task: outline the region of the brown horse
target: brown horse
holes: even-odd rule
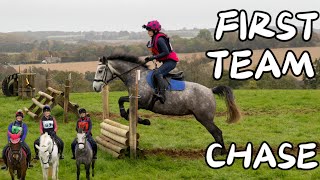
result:
[[[20,134],[10,134],[10,139],[9,146],[8,150],[6,154],[7,163],[11,177],[12,180],[16,179],[14,178],[15,174],[16,174],[18,179],[23,180],[25,179],[27,168],[27,155],[25,151],[23,149],[20,140]],[[13,172],[17,171],[16,172],[16,173]]]

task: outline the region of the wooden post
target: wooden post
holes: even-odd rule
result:
[[[69,101],[70,85],[71,75],[70,73],[68,79],[66,79],[65,84],[64,102],[64,121],[62,122],[66,123],[68,120],[68,109]]]
[[[46,74],[46,90],[49,86],[49,73],[50,69],[49,68]]]
[[[102,93],[103,109],[103,119],[108,119],[110,114],[109,113],[109,86],[107,85],[106,84],[103,88]]]
[[[130,95],[130,106],[129,119],[130,123],[129,130],[129,138],[130,154],[130,158],[132,159],[136,159],[137,155],[136,148],[137,150],[137,135],[136,137],[137,131],[136,129],[137,125],[137,121],[138,113],[137,115],[138,105],[138,83],[140,75],[140,71],[138,70],[136,73],[135,83],[132,88],[131,86]]]

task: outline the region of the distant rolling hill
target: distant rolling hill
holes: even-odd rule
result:
[[[31,66],[37,67],[41,67],[45,69],[65,71],[74,71],[82,73],[85,73],[86,71],[95,72],[96,70],[97,65],[98,61],[92,61],[88,62],[74,62],[68,63],[46,64],[34,64],[30,65],[26,64],[20,65],[20,68],[23,69],[27,68]],[[312,59],[315,60],[316,58],[320,58],[320,47],[300,47],[298,48],[285,48],[271,49],[272,51],[276,57],[280,65],[281,65],[284,59],[285,53],[289,50],[291,50],[295,53],[297,57],[301,57],[300,56],[303,51],[308,51],[311,55]],[[205,57],[205,52],[200,52],[198,53],[182,53],[178,54],[179,56],[182,61],[187,60],[193,60]],[[252,63],[250,67],[248,68],[252,69],[256,67],[259,61],[264,50],[264,49],[260,50],[254,50],[251,59],[252,59]],[[224,68],[227,70],[229,67],[230,61],[230,57],[225,60],[224,61]],[[13,67],[17,70],[19,69],[19,65],[14,65]]]

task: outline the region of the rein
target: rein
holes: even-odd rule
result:
[[[119,78],[124,75],[134,70],[135,69],[144,65],[149,62],[145,62],[145,63],[139,65],[125,72],[120,74],[120,75],[113,74],[108,65],[109,64],[104,64],[106,65],[106,69],[107,69],[111,72],[112,76],[112,78],[106,81],[106,85],[107,84],[116,78],[119,77]],[[105,72],[102,79],[94,79],[95,82],[104,82],[107,74],[107,71],[105,71]]]

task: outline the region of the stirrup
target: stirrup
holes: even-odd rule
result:
[[[6,165],[2,165],[4,166],[1,166],[1,170],[7,170],[7,166]]]
[[[34,167],[29,161],[28,168],[29,169],[33,167]]]

